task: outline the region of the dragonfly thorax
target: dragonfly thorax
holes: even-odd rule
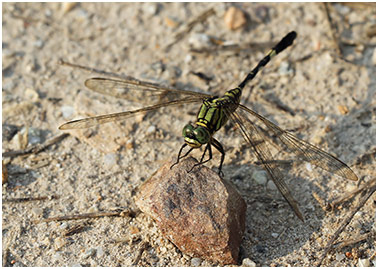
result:
[[[198,148],[205,144],[209,143],[211,136],[209,131],[206,127],[197,125],[194,126],[190,123],[184,126],[182,133],[183,137],[184,137],[185,143],[194,148]]]

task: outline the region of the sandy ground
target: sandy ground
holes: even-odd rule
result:
[[[231,4],[213,3],[79,4],[71,8],[57,3],[45,4],[31,3],[27,4],[3,3],[2,54],[3,68],[2,95],[3,153],[27,146],[21,138],[28,127],[28,146],[38,144],[63,133],[57,127],[70,119],[128,110],[138,105],[87,91],[82,83],[86,78],[99,75],[58,65],[59,59],[178,88],[209,92],[217,96],[236,86],[271,46],[290,31],[295,30],[298,34],[295,44],[278,56],[246,88],[243,103],[284,128],[334,154],[351,166],[361,180],[361,185],[375,178],[376,90],[375,33],[376,15],[375,5],[369,7],[330,5],[329,20],[322,4],[290,4],[240,3],[234,4],[246,14],[247,22],[243,29],[231,30],[224,25],[223,14]],[[71,136],[39,153],[4,159],[9,176],[2,189],[2,244],[3,266],[132,266],[136,259],[139,266],[164,266],[217,265],[207,261],[192,258],[182,253],[171,243],[163,238],[150,218],[136,209],[134,199],[137,187],[165,162],[175,157],[182,143],[181,130],[184,124],[194,119],[197,107],[188,107],[148,115],[117,124],[108,124],[94,130],[71,132]],[[324,211],[318,200],[331,201],[356,188],[357,184],[297,162],[284,169],[288,183],[305,217],[305,223],[300,222],[271,183],[255,176],[264,170],[255,163],[255,157],[231,125],[216,135],[226,149],[225,177],[235,185],[248,204],[246,230],[240,253],[240,263],[247,258],[259,266],[311,266],[317,263],[328,241],[348,214],[359,203],[360,195],[331,211]],[[375,265],[375,193],[358,212],[336,242],[347,241],[346,246],[334,249],[326,257],[323,266]],[[130,210],[137,213],[124,216],[36,223],[40,219],[59,216],[114,210]],[[209,53],[195,53],[189,47],[202,42],[199,33],[249,49],[229,51],[211,49]],[[211,6],[217,13],[195,26],[187,36],[173,44],[168,53],[164,49],[182,27]],[[16,203],[10,198],[47,197],[52,199]],[[83,229],[72,235],[64,235],[67,230],[83,224]],[[201,72],[212,79],[207,82],[190,72]],[[217,167],[220,155],[216,154],[208,166]],[[295,161],[295,156],[282,153],[283,159]]]

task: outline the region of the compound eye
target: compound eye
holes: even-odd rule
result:
[[[189,123],[190,124],[185,125],[182,132],[183,137],[187,137],[188,136],[193,135],[193,131],[194,127]]]
[[[210,136],[208,132],[205,128],[199,127],[194,130],[194,132],[195,136],[198,142],[202,143],[200,144],[205,144],[209,142]]]

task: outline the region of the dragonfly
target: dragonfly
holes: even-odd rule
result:
[[[282,38],[248,74],[236,88],[229,90],[221,97],[203,93],[166,87],[153,83],[132,78],[122,79],[104,78],[98,77],[87,79],[84,83],[86,87],[95,92],[137,102],[141,100],[148,101],[150,105],[139,109],[103,115],[70,121],[60,126],[60,130],[89,128],[105,123],[124,120],[142,113],[153,111],[166,107],[175,107],[185,104],[196,103],[202,103],[198,112],[196,122],[186,124],[182,130],[182,134],[185,142],[179,150],[177,160],[172,166],[176,165],[181,159],[185,157],[194,149],[206,147],[200,160],[195,166],[201,165],[212,159],[212,146],[221,153],[221,158],[218,170],[222,176],[222,167],[225,157],[225,152],[221,143],[214,137],[215,133],[229,121],[236,124],[246,142],[266,171],[299,219],[304,220],[297,202],[293,197],[285,181],[279,163],[274,161],[268,146],[268,142],[257,123],[266,127],[270,134],[275,136],[285,150],[293,153],[300,159],[329,172],[350,180],[355,181],[359,179],[350,167],[334,156],[307,142],[300,139],[291,133],[281,128],[259,114],[240,103],[242,92],[245,87],[272,58],[293,44],[298,33],[292,31]],[[189,150],[183,155],[183,149],[189,145]],[[72,66],[82,67],[78,65],[65,63]],[[208,160],[204,159],[208,151]]]

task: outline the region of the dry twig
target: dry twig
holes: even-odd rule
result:
[[[165,51],[168,52],[172,45],[184,38],[193,28],[196,24],[203,22],[209,17],[215,14],[215,12],[213,8],[211,8],[202,13],[187,24],[183,30],[175,34],[172,42],[170,42],[167,46],[166,44]]]
[[[72,215],[68,215],[55,217],[39,220],[36,220],[35,223],[46,222],[57,221],[74,220],[90,218],[109,217],[113,216],[120,217],[125,215],[125,211],[112,211],[108,212],[100,212],[88,213]],[[126,212],[126,214],[131,214],[130,212]]]
[[[133,266],[137,266],[141,258],[144,251],[148,248],[149,244],[146,242],[141,242],[138,250],[138,253],[132,265]]]
[[[4,157],[15,157],[23,155],[35,154],[40,152],[44,150],[48,147],[59,142],[68,136],[69,135],[65,133],[52,138],[46,141],[42,144],[34,145],[22,150],[12,151],[6,152],[1,155]]]

